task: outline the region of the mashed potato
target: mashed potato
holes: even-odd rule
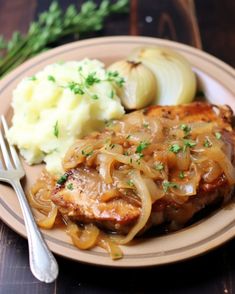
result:
[[[85,59],[79,62],[74,61],[49,65],[44,69],[31,78],[26,78],[21,81],[13,93],[13,99],[12,106],[14,110],[13,124],[8,133],[8,139],[10,143],[15,145],[19,148],[20,152],[29,164],[45,162],[47,170],[53,173],[62,173],[61,159],[70,145],[74,142],[76,138],[80,138],[88,133],[101,127],[104,121],[112,119],[118,119],[124,114],[124,110],[116,94],[113,83],[122,81],[120,77],[114,76],[110,79],[102,63],[96,60],[91,60]],[[113,78],[113,82],[109,81]]]

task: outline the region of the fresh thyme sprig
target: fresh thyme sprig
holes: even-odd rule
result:
[[[112,3],[108,0],[103,0],[99,6],[92,1],[86,1],[81,7],[79,12],[75,5],[69,5],[64,13],[57,1],[53,1],[48,10],[40,14],[38,20],[31,23],[28,32],[25,36],[18,32],[14,32],[10,41],[7,42],[1,35],[0,37],[0,79],[7,73],[29,58],[45,50],[63,37],[70,35],[77,36],[83,36],[87,33],[101,30],[103,27],[105,18],[112,14],[126,12],[128,9],[128,0],[118,0],[114,3]]]

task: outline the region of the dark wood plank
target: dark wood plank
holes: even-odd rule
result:
[[[40,282],[34,277],[30,271],[28,257],[28,248],[27,241],[7,227],[7,226],[0,221],[0,293],[3,294],[18,293],[16,294],[47,293],[52,293],[55,289],[56,285],[55,283],[49,284],[45,284]]]
[[[130,35],[139,35],[138,24],[138,0],[131,0],[130,3],[130,12],[131,10],[130,17]]]
[[[125,13],[127,14],[120,14],[112,15],[109,17],[107,17],[104,23],[105,24],[103,29],[99,32],[94,32],[89,34],[85,36],[87,38],[114,35],[128,35],[129,33],[129,13]],[[70,0],[60,0],[59,2],[61,7],[65,10],[70,4],[75,4],[78,8],[78,10],[85,1],[83,0],[76,0],[78,1]],[[46,0],[42,1],[38,1],[38,2],[36,10],[36,15],[37,15],[42,12],[48,8],[51,2],[51,0]],[[59,46],[61,43],[70,42],[75,40],[75,39],[71,37],[58,43]],[[98,4],[102,1],[93,1]]]
[[[233,260],[229,260],[226,256],[226,254],[231,258],[235,257],[233,248],[235,241],[228,244],[203,256],[190,260],[176,264],[150,268],[140,269],[119,269],[99,268],[92,266],[84,265],[63,259],[60,259],[61,277],[57,282],[57,294],[70,293],[77,293],[78,291],[86,293],[177,293],[190,293],[194,294],[223,293],[232,293],[233,286],[231,278],[234,277],[235,268]]]
[[[5,1],[1,0],[0,3],[0,34],[3,34],[6,38],[10,38],[13,32],[13,31],[17,30],[24,33],[27,31],[29,23],[34,19],[34,15],[36,6],[36,0],[29,0],[31,1],[23,0]]]
[[[4,225],[0,225],[0,293],[16,293],[16,288],[18,294],[39,293],[56,293],[60,294],[67,293],[140,293],[170,293],[206,293],[231,293],[234,288],[235,264],[235,251],[234,253],[235,240],[220,248],[200,257],[173,265],[152,268],[140,269],[118,269],[100,268],[82,264],[61,258],[57,256],[60,268],[60,274],[57,283],[47,285],[39,282],[33,278],[29,270],[28,263],[27,242]]]
[[[180,42],[191,45],[195,47],[201,48],[201,41],[198,27],[194,9],[194,5],[193,1],[189,0],[167,0],[163,1],[159,0],[154,1],[150,0],[143,1],[138,1],[138,15],[139,23],[138,21],[139,33],[143,35],[151,36],[168,39]]]
[[[195,2],[198,20],[200,28],[203,45],[204,50],[212,54],[226,62],[235,67],[235,35],[234,31],[235,25],[235,1],[231,0],[197,0]]]

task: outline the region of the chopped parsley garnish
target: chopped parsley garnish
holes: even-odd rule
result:
[[[207,139],[205,140],[203,145],[208,148],[212,146],[212,143]]]
[[[74,189],[73,184],[74,183],[70,183],[66,186],[67,188],[67,189],[72,191]]]
[[[118,71],[108,71],[107,74],[108,77],[113,78],[120,76],[119,75]]]
[[[96,72],[93,72],[89,74],[88,75],[85,79],[85,86],[88,87],[93,86],[95,84],[100,82],[101,81],[98,77],[97,79]]]
[[[68,83],[67,88],[69,88],[74,94],[79,95],[84,95],[85,93],[91,97],[92,99],[96,100],[100,97],[94,93],[90,92],[90,89],[92,86],[101,82],[108,82],[115,83],[117,86],[122,87],[125,81],[124,78],[121,77],[118,72],[107,71],[106,73],[106,77],[102,79],[98,77],[96,72],[92,72],[87,75],[87,76],[83,75],[81,65],[78,69],[78,70],[81,80],[79,83],[72,81]],[[115,90],[112,89],[110,93],[110,94],[107,95],[112,99],[113,98],[115,94]],[[51,75],[50,78],[53,81],[55,81]]]
[[[196,146],[197,143],[195,141],[191,140],[184,140],[184,145],[191,148],[192,147]]]
[[[180,171],[179,176],[180,179],[184,179],[185,176],[184,171]]]
[[[125,151],[123,154],[126,156],[129,156],[130,155],[129,151]]]
[[[69,175],[65,174],[63,175],[57,180],[57,184],[61,185],[65,183],[68,177],[68,176]]]
[[[182,148],[177,144],[172,144],[171,146],[170,144],[169,151],[170,151],[174,153],[178,153]]]
[[[154,168],[158,171],[162,171],[164,168],[164,164],[160,162],[160,163],[154,165]]]
[[[34,76],[32,76],[27,79],[31,81],[36,81],[38,79]]]
[[[88,152],[87,152],[84,150],[81,151],[81,152],[83,156],[87,157],[92,155],[93,154],[93,150],[92,150]]]
[[[76,94],[83,95],[85,93],[82,85],[78,83],[72,81],[72,83],[71,81],[68,85],[68,87],[74,94],[78,95]]]
[[[120,76],[118,72],[116,71],[108,71],[107,74],[107,81],[113,82],[116,83],[117,86],[119,87],[123,87],[123,86],[125,82],[124,78]]]
[[[191,127],[185,124],[181,124],[180,127],[180,129],[184,131],[184,136],[187,137],[191,131]]]
[[[149,126],[149,123],[143,123],[143,127],[146,128],[150,127]]]
[[[112,100],[114,97],[114,91],[112,89],[109,95],[109,96]]]
[[[136,162],[139,166],[141,162],[141,159],[145,156],[141,153],[137,153],[138,157],[136,160]]]
[[[58,138],[59,134],[59,132],[58,119],[53,127],[53,133],[56,138]]]
[[[139,145],[138,145],[136,149],[136,153],[141,154],[143,150],[147,148],[150,144],[149,142],[141,141]]]
[[[175,182],[163,181],[162,183],[163,187],[163,191],[166,193],[167,192],[169,188],[178,188],[179,187],[178,184],[174,183]]]
[[[136,160],[136,162],[139,166],[141,162],[140,163],[141,158],[140,158]]]
[[[90,97],[95,100],[99,99],[98,95],[95,94]]]
[[[113,120],[107,120],[109,121],[105,121],[105,126],[107,127],[111,127],[113,124],[114,123]]]
[[[49,81],[55,82],[55,78],[51,75],[49,75],[48,78]]]
[[[131,135],[129,134],[126,138],[127,140],[130,139]]]
[[[110,143],[109,145],[110,149],[113,149],[115,146],[115,144]]]
[[[133,186],[134,186],[133,180],[129,179],[127,182],[128,185],[132,187]]]
[[[120,253],[115,253],[113,259],[117,259],[122,258],[123,255]]]
[[[191,148],[197,145],[197,143],[195,141],[191,140],[184,140],[183,152],[185,152],[187,147]]]
[[[220,140],[222,136],[220,132],[216,132],[215,135],[216,139]]]

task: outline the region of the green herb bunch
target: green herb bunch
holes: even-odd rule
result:
[[[57,1],[53,1],[48,10],[40,14],[38,20],[34,22],[32,22],[26,35],[23,35],[18,32],[14,32],[11,40],[7,42],[1,35],[0,38],[0,78],[17,66],[29,58],[45,50],[59,40],[64,37],[69,35],[78,36],[101,30],[103,27],[105,18],[112,14],[126,12],[128,9],[128,0],[118,0],[114,3],[112,3],[108,0],[103,0],[99,6],[92,1],[86,1],[81,7],[80,11],[73,5],[68,6],[67,10],[64,13]]]

